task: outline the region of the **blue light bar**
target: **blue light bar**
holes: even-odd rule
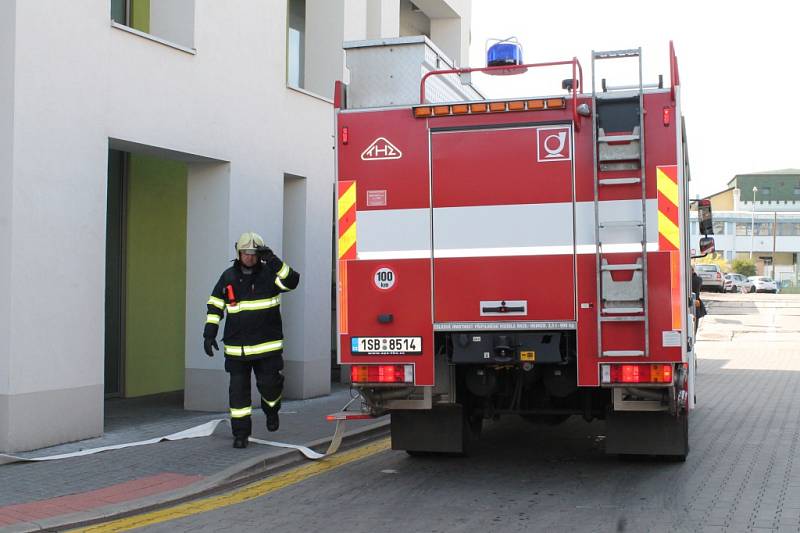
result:
[[[518,43],[506,42],[500,42],[491,46],[487,52],[487,66],[496,66],[519,65],[523,64],[522,49]]]

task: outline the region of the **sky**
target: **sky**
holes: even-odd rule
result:
[[[591,91],[591,51],[642,48],[644,83],[655,83],[663,73],[665,86],[669,84],[669,40],[674,42],[680,73],[682,108],[686,123],[691,171],[690,196],[705,196],[724,189],[735,174],[800,167],[800,1],[768,0],[753,1],[675,0],[657,2],[650,0],[559,1],[523,0],[472,0],[470,66],[485,66],[486,39],[516,37],[523,46],[523,58],[526,63],[566,60],[577,57],[583,67],[586,88]],[[559,80],[570,77],[569,71],[533,74],[535,69],[525,74],[511,77],[476,75],[472,81],[490,97],[548,95],[563,94]],[[609,85],[625,85],[638,80],[637,63],[624,59],[600,62],[596,78],[607,77]]]

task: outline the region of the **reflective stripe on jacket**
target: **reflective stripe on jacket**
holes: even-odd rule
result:
[[[238,260],[221,275],[207,302],[207,315],[203,337],[216,338],[220,321],[225,317],[223,340],[225,345],[224,352],[227,358],[242,359],[259,359],[281,350],[283,346],[282,322],[280,313],[281,293],[298,287],[300,275],[288,265],[273,255],[257,265],[251,274],[245,274]],[[232,289],[234,299],[230,300],[228,286]]]

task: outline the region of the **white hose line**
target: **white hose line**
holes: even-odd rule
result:
[[[230,424],[228,419],[216,419],[188,429],[164,436],[135,442],[106,446],[67,453],[41,457],[23,457],[5,454],[0,454],[0,465],[23,462],[35,462],[57,460],[91,455],[107,451],[146,445],[167,441],[174,441],[202,437],[207,437],[212,435],[220,423]],[[305,446],[258,439],[250,437],[250,442],[266,445],[297,450],[310,460],[316,460],[321,459],[336,452],[340,446],[345,428],[345,420],[337,420],[335,431],[326,453],[318,453]]]

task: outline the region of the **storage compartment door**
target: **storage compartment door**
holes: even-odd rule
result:
[[[562,125],[537,126],[433,132],[431,141],[434,278],[434,319],[436,323],[518,321],[556,322],[575,321],[574,206],[571,127]]]

